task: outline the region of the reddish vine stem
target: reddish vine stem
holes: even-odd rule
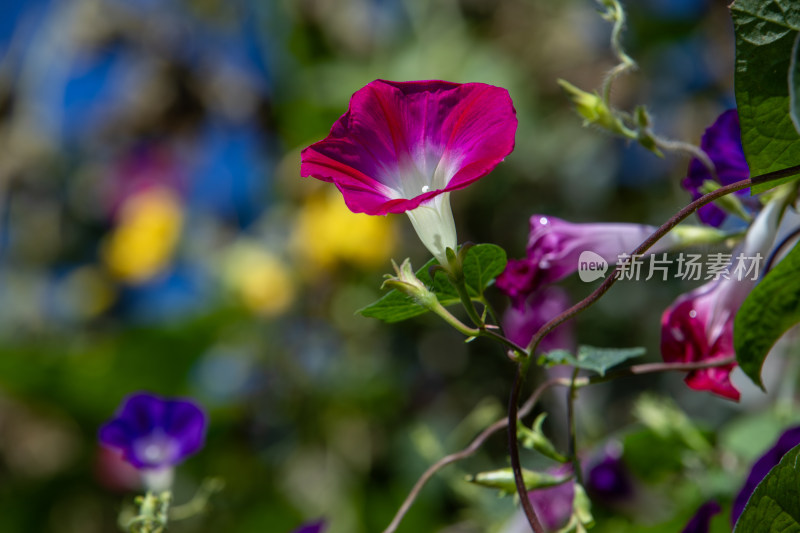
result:
[[[640,256],[660,239],[681,222],[701,207],[725,195],[747,188],[754,184],[760,184],[777,180],[800,173],[800,165],[799,165],[739,181],[719,188],[695,200],[683,208],[662,225],[632,252],[631,256]],[[542,533],[543,530],[528,498],[522,474],[519,455],[517,432],[517,405],[522,381],[526,372],[526,361],[521,361],[518,365],[512,389],[508,410],[508,427],[509,449],[516,488],[527,519],[535,533]],[[572,318],[592,305],[610,289],[617,280],[618,265],[591,294],[542,326],[533,337],[526,350],[530,358],[544,337],[557,326]]]

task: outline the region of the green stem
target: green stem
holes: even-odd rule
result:
[[[458,293],[462,303],[468,315],[476,327],[482,328],[485,326],[484,322],[481,318],[467,289],[463,275],[452,278],[452,282]]]
[[[570,382],[570,386],[567,393],[567,413],[569,437],[569,456],[572,462],[574,475],[578,484],[583,484],[581,468],[577,450],[577,443],[576,420],[574,405],[577,397],[577,391],[576,382],[579,372],[579,368],[574,368]]]
[[[517,410],[520,394],[521,385],[528,368],[529,359],[525,359],[517,365],[517,369],[510,396],[508,412],[508,443],[512,468],[516,486],[522,508],[529,523],[535,533],[544,533],[544,529],[538,519],[528,496],[523,477],[519,453],[517,430],[518,414]]]

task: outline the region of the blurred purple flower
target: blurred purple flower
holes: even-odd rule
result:
[[[750,174],[748,165],[745,158],[742,143],[737,109],[731,109],[721,114],[714,123],[705,132],[701,141],[701,149],[706,153],[713,163],[716,169],[719,184],[726,185],[748,178]],[[696,158],[691,160],[687,175],[682,184],[685,189],[691,193],[694,200],[703,195],[700,189],[705,181],[715,181],[710,171]],[[724,221],[727,215],[723,210],[713,204],[709,204],[698,209],[698,215],[701,221],[712,226],[719,227]],[[749,198],[750,188],[736,192],[743,199]]]
[[[508,338],[517,344],[524,347],[531,341],[533,335],[545,324],[570,306],[570,301],[565,291],[559,287],[551,286],[542,289],[528,296],[521,307],[511,305],[506,311],[502,320],[503,328]],[[541,342],[539,349],[546,352],[558,349],[570,350],[574,348],[573,321],[569,321],[550,332]]]
[[[321,520],[315,522],[302,525],[292,533],[320,533],[324,530],[325,522]]]
[[[717,502],[712,500],[705,503],[700,507],[696,513],[690,520],[682,531],[682,533],[708,533],[710,528],[710,523],[713,516],[721,512],[721,507]]]
[[[99,440],[103,445],[120,450],[126,460],[138,469],[149,470],[167,469],[181,462],[188,456],[200,450],[204,443],[207,421],[206,413],[192,400],[164,399],[148,393],[140,392],[126,398],[113,418],[99,429]]]
[[[527,257],[520,260],[510,260],[504,272],[497,278],[497,286],[512,299],[512,303],[519,308],[531,294],[543,286],[556,282],[577,271],[581,254],[587,250],[596,254],[610,264],[616,263],[619,255],[633,250],[647,238],[656,228],[645,225],[618,223],[596,223],[576,224],[554,217],[537,214],[530,218],[530,234],[527,249]],[[675,238],[669,235],[657,243],[648,253],[659,253],[671,247]]]
[[[449,201],[449,192],[463,188],[486,175],[513,150],[517,121],[511,98],[505,89],[480,83],[459,84],[442,81],[399,82],[375,80],[356,92],[351,98],[349,110],[335,122],[328,137],[302,150],[301,174],[334,183],[341,192],[348,207],[353,212],[374,215],[407,212],[422,241],[443,266],[447,266],[445,250],[457,248],[456,232]]]
[[[627,499],[633,495],[633,486],[630,475],[619,455],[606,453],[601,460],[590,466],[584,477],[588,494],[595,500],[608,504]]]
[[[755,462],[744,485],[734,501],[731,514],[731,525],[734,526],[742,513],[748,501],[759,484],[774,466],[778,464],[785,454],[800,443],[800,426],[787,430],[782,434],[774,445]]]

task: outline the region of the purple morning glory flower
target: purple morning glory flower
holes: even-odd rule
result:
[[[696,513],[690,520],[682,531],[681,533],[708,533],[710,528],[710,523],[713,516],[721,512],[721,507],[717,502],[712,500],[705,503],[700,507]]]
[[[168,469],[183,461],[186,457],[200,450],[204,443],[207,421],[206,413],[192,400],[166,399],[144,392],[139,392],[126,398],[114,417],[99,429],[99,440],[103,445],[120,450],[124,459],[140,470],[157,470]]]
[[[742,146],[738,113],[736,109],[731,109],[721,114],[714,123],[705,132],[701,140],[701,149],[706,153],[713,163],[716,169],[718,181],[721,185],[727,185],[748,178],[750,174]],[[700,190],[704,182],[709,180],[714,181],[712,174],[696,157],[690,163],[687,176],[682,183],[683,187],[692,194],[694,200],[703,195]],[[724,221],[727,215],[723,210],[711,203],[698,209],[698,215],[701,221],[712,226],[719,227]],[[750,188],[735,193],[744,199],[749,197]]]
[[[634,489],[628,470],[618,454],[607,453],[597,462],[590,467],[584,477],[587,491],[593,499],[608,504],[627,499],[633,495]]]
[[[456,232],[449,201],[449,192],[465,187],[486,175],[513,150],[517,125],[516,112],[506,89],[480,83],[461,84],[442,81],[399,82],[375,80],[356,92],[351,98],[349,110],[335,122],[328,137],[304,149],[301,155],[301,174],[334,183],[341,192],[348,207],[353,212],[377,215],[407,212],[422,241],[443,266],[447,265],[445,250],[457,248]]]
[[[530,218],[530,231],[526,259],[509,261],[505,270],[497,279],[497,287],[508,295],[516,307],[521,308],[527,298],[541,287],[554,283],[577,271],[581,254],[588,251],[598,255],[610,265],[616,263],[619,255],[633,250],[656,230],[652,226],[624,223],[571,223],[555,217],[537,214]],[[662,252],[675,245],[675,236],[668,234],[649,250],[648,254]]]
[[[800,443],[800,426],[787,430],[781,435],[773,447],[771,448],[755,462],[745,483],[735,500],[732,508],[731,517],[731,525],[734,526],[742,513],[746,504],[759,484],[774,466],[778,464],[786,453],[792,449]]]
[[[321,520],[316,522],[304,524],[294,531],[293,533],[322,533],[325,525],[324,521]]]

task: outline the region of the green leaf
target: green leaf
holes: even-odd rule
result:
[[[397,290],[391,290],[377,301],[357,311],[361,315],[382,320],[388,323],[398,322],[426,313],[427,309],[417,303],[410,297]],[[423,267],[416,271],[417,278],[435,293],[440,303],[444,306],[449,306],[460,302],[459,296],[448,280],[446,274],[436,271],[435,280],[432,280],[428,270],[433,266],[438,265],[437,259],[431,258]]]
[[[800,133],[800,42],[800,33],[799,31],[792,50],[789,79],[790,105],[790,112],[792,121],[797,132]]]
[[[800,245],[795,245],[788,255],[775,266],[747,297],[737,313],[734,323],[734,346],[738,363],[747,376],[755,383],[763,389],[763,384],[760,376],[763,363],[768,353],[777,340],[789,329],[800,321]]]
[[[793,124],[790,112],[790,100],[789,77],[793,46],[800,30],[800,4],[795,0],[736,0],[731,7],[736,36],[736,59],[735,88],[745,154],[752,177],[800,164],[800,134]],[[794,176],[752,187],[752,193],[757,193],[798,178]]]
[[[735,526],[734,533],[766,532],[795,533],[800,532],[800,464],[798,464],[798,454],[800,454],[800,444],[784,455],[779,464],[774,466],[753,492]]]
[[[570,352],[563,350],[556,350],[543,355],[539,358],[539,363],[549,365],[566,364],[571,366],[596,372],[602,375],[610,368],[630,359],[644,355],[646,351],[644,347],[624,348],[599,348],[583,345],[578,348],[577,358]]]
[[[471,295],[476,296],[482,296],[484,291],[505,268],[507,261],[506,252],[498,246],[491,244],[479,244],[471,247],[467,252],[463,265],[463,270],[466,284]]]
[[[463,265],[463,269],[468,291],[473,298],[480,298],[484,291],[504,269],[507,261],[505,250],[493,244],[478,244],[467,250]],[[399,322],[426,313],[427,309],[413,301],[410,297],[396,290],[392,290],[377,301],[357,311],[361,315],[382,320],[388,323]],[[431,259],[423,267],[416,271],[417,278],[435,293],[440,303],[445,307],[460,303],[459,295],[444,272],[436,271],[433,280],[428,272],[430,268],[438,264],[437,259]]]

